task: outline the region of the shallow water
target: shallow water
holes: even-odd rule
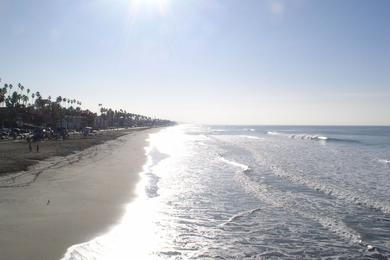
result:
[[[246,258],[338,258],[387,258],[390,253],[390,127],[337,127],[225,126],[211,127],[187,125],[181,125],[165,129],[151,136],[147,153],[149,159],[142,174],[142,180],[138,187],[138,199],[129,205],[122,221],[107,234],[80,245],[76,245],[68,250],[65,259],[129,259]]]

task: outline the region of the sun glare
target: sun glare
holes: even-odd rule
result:
[[[160,15],[165,16],[167,13],[168,0],[131,0],[131,7],[134,13],[137,14],[144,9],[157,9]]]

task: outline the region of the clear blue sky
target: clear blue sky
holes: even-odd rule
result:
[[[22,84],[47,96],[62,96],[80,99],[87,108],[97,110],[98,102],[115,109],[121,108],[138,113],[189,122],[233,124],[390,124],[390,1],[386,0],[329,0],[323,1],[313,0],[126,0],[0,0],[0,76],[3,82]]]

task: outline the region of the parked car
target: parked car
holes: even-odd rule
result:
[[[85,127],[83,130],[83,135],[86,136],[87,136],[92,133],[92,127]]]
[[[0,131],[0,139],[5,140],[3,139],[8,139],[9,137],[8,132],[2,131]]]

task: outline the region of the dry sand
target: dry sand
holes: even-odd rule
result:
[[[83,151],[63,157],[53,157],[45,160],[36,165],[26,172],[0,177],[0,259],[35,259],[43,260],[60,259],[71,245],[87,241],[96,236],[106,231],[119,220],[124,211],[124,207],[134,195],[134,189],[146,158],[144,148],[147,144],[146,140],[150,133],[159,130],[155,129],[151,129],[132,133],[104,143],[88,148]]]
[[[79,134],[71,135],[67,140],[47,140],[32,144],[33,151],[30,153],[28,144],[26,140],[6,141],[0,141],[0,175],[27,170],[30,166],[35,164],[41,160],[56,156],[65,156],[73,153],[76,151],[80,151],[94,145],[100,144],[108,140],[111,140],[121,136],[132,132],[147,129],[144,127],[137,128],[113,130],[106,130],[98,131],[96,134],[85,137]],[[36,152],[36,145],[39,144],[39,152]]]

